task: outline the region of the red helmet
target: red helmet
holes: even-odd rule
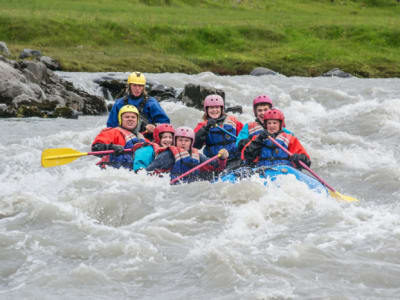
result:
[[[192,148],[195,140],[195,135],[194,130],[189,127],[184,126],[177,128],[175,131],[175,146],[176,144],[176,138],[179,137],[186,137],[192,139],[192,142],[190,147]]]
[[[158,124],[154,130],[153,134],[154,142],[158,144],[160,144],[161,140],[161,134],[167,132],[172,133],[173,137],[175,132],[175,131],[172,125],[168,124]]]
[[[280,120],[281,122],[280,130],[281,128],[286,127],[285,123],[285,119],[284,115],[282,111],[276,108],[274,108],[269,110],[264,114],[264,124],[265,124],[267,120]]]
[[[253,99],[253,110],[256,117],[256,106],[260,104],[269,104],[272,109],[273,105],[273,104],[271,99],[266,95],[260,95]]]
[[[214,94],[213,95],[209,95],[205,98],[204,103],[204,110],[207,114],[207,107],[220,106],[222,106],[222,112],[224,109],[224,101],[223,99],[220,95]]]

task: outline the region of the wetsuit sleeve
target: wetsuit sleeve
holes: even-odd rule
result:
[[[140,169],[143,169],[149,166],[154,159],[154,155],[155,156],[153,147],[149,145],[138,149],[136,150],[134,155],[133,170],[136,171]]]
[[[199,169],[200,172],[204,172],[221,171],[225,169],[227,163],[227,159],[221,160],[223,159],[216,159],[209,163]],[[199,155],[200,157],[200,163],[202,163],[210,158],[200,153]]]
[[[117,127],[119,126],[118,117],[118,113],[122,105],[121,104],[122,100],[121,99],[117,99],[119,100],[116,100],[109,114],[107,122],[107,127]]]
[[[236,134],[238,137],[239,132],[240,133],[244,126],[243,123],[239,122],[241,121],[236,120],[235,122],[236,126]]]
[[[204,145],[206,143],[206,139],[208,132],[205,128],[205,126],[206,122],[200,122],[196,127],[194,130],[195,134],[195,141],[193,147],[198,148],[196,149],[201,149]]]
[[[236,140],[236,145],[240,151],[249,140],[248,141],[249,135],[248,124],[245,124],[239,133]]]
[[[170,119],[169,118],[157,100],[151,97],[152,98],[149,98],[146,104],[144,109],[144,113],[148,116],[148,121],[153,124],[170,123]]]
[[[171,151],[167,150],[158,155],[153,161],[146,169],[146,171],[151,172],[157,170],[162,170],[171,169],[173,166],[175,162],[174,157]]]
[[[107,130],[107,129],[100,132],[95,139],[92,144],[93,145],[98,143],[103,144],[115,144],[123,146],[125,146],[126,142],[122,135],[116,130],[118,129],[113,129]]]
[[[292,153],[293,154],[305,154],[310,160],[310,157],[306,151],[305,149],[297,138],[293,136],[292,135],[288,146],[288,151]]]
[[[262,143],[261,143],[256,139],[254,139],[246,145],[243,149],[244,158],[249,161],[253,161],[260,155],[262,148]]]

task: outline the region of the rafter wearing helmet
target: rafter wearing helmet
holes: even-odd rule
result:
[[[160,123],[171,123],[169,118],[156,99],[147,95],[145,88],[146,82],[146,78],[144,74],[140,72],[133,72],[128,76],[127,83],[127,92],[125,96],[116,100],[109,114],[107,122],[107,127],[118,127],[118,113],[121,108],[126,105],[132,105],[136,107],[140,113],[141,119],[142,121],[140,131],[143,132],[152,133],[156,125]]]
[[[296,137],[283,131],[285,124],[285,118],[283,112],[277,108],[273,108],[264,114],[264,123],[266,128],[245,145],[242,151],[242,157],[247,163],[253,165],[254,163],[257,167],[266,166],[268,167],[276,165],[292,165],[300,169],[299,159],[309,166],[311,165],[310,158],[305,149]],[[295,155],[290,156],[271,141],[270,137],[274,138],[276,142]]]
[[[169,171],[171,179],[176,178],[207,160],[210,159],[199,152],[193,145],[195,141],[195,134],[192,128],[184,126],[175,129],[175,146],[171,146],[166,148],[162,148],[155,159],[146,169],[149,172],[157,172],[155,173]],[[205,179],[209,173],[222,171],[226,165],[227,158],[229,155],[228,151],[222,149],[220,152],[221,156],[220,159],[202,167],[190,174],[190,176],[184,177],[183,182],[187,183],[199,180]]]
[[[203,121],[197,124],[195,129],[196,139],[194,147],[201,149],[204,145],[203,153],[209,157],[215,156],[222,148],[226,149],[229,153],[229,164],[239,158],[239,153],[237,152],[236,139],[218,128],[218,126],[229,132],[234,136],[238,134],[244,125],[233,116],[225,114],[225,105],[224,100],[220,95],[214,94],[206,97],[204,101],[204,110]]]

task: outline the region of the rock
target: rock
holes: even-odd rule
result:
[[[126,93],[126,80],[117,80],[106,76],[94,81],[106,90],[103,90],[103,94],[105,98],[110,98],[108,94],[111,94],[111,98],[116,99],[123,97]],[[156,99],[160,102],[169,99],[174,98],[176,101],[176,94],[177,94],[176,90],[171,87],[167,87],[158,83],[147,80],[146,83],[146,90],[148,94]]]
[[[79,114],[94,115],[102,114],[106,112],[105,98],[91,95],[81,90],[77,89],[69,82],[62,80],[43,63],[39,61],[22,61],[16,62],[10,61],[1,57],[0,62],[0,117],[29,117],[33,116],[42,117],[56,117],[77,118]]]
[[[254,76],[271,75],[277,75],[278,73],[274,71],[264,67],[258,67],[254,69],[250,72],[250,75]]]
[[[176,92],[173,88],[164,86],[164,85],[159,84],[157,85],[152,86],[148,93],[151,96],[157,98],[158,101],[160,102],[164,100],[172,98],[176,98]]]
[[[0,41],[0,53],[7,56],[10,56],[11,54],[5,42]]]
[[[57,70],[61,70],[61,66],[59,62],[54,59],[47,56],[41,56],[39,60],[41,62],[46,65],[46,67],[50,69],[51,70],[55,71]]]
[[[226,106],[225,111],[226,113],[230,112],[233,113],[237,113],[241,114],[243,113],[243,109],[242,106],[238,105],[237,106],[227,107]]]
[[[21,53],[19,57],[20,58],[22,59],[30,57],[34,57],[39,58],[41,56],[41,52],[37,50],[28,49],[24,49]]]
[[[334,77],[347,78],[354,77],[354,76],[339,69],[339,68],[335,68],[327,72],[322,74],[321,76],[326,77]]]
[[[110,93],[113,99],[117,99],[121,97],[125,94],[126,88],[126,80],[117,80],[110,77],[103,77],[101,78],[94,81],[94,82],[98,84],[102,87],[106,89],[106,90],[103,90],[103,93],[106,98],[109,95],[106,91],[107,89],[109,93]]]
[[[212,88],[210,88],[198,85],[192,84],[186,84],[183,91],[182,92],[178,97],[185,105],[190,107],[194,107],[198,109],[203,110],[203,102],[206,96],[213,94],[217,94],[220,95],[225,101],[225,93],[223,90]]]

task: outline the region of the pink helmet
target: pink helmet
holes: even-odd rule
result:
[[[195,140],[195,135],[194,130],[189,127],[184,126],[177,128],[175,131],[175,146],[176,144],[176,138],[179,137],[186,137],[192,139],[192,142],[190,147],[192,148]]]
[[[160,134],[167,132],[172,133],[173,137],[175,132],[175,131],[172,125],[168,124],[158,124],[154,130],[153,134],[154,142],[158,144],[160,144],[161,138]]]
[[[207,114],[207,107],[220,106],[222,106],[222,110],[224,110],[224,102],[223,98],[219,95],[215,94],[211,95],[209,95],[205,98],[204,103],[204,109]]]
[[[256,117],[256,106],[260,104],[269,104],[271,107],[272,109],[273,105],[272,100],[266,95],[260,95],[253,99],[253,110]]]
[[[285,119],[284,115],[282,111],[276,108],[274,108],[269,110],[264,114],[264,123],[268,120],[280,120],[281,122],[280,130],[281,128],[286,127],[285,123]]]

